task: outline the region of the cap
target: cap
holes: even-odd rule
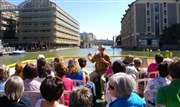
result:
[[[39,54],[37,57],[37,60],[41,59],[45,59],[45,56],[43,54]]]

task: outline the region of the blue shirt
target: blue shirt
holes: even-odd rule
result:
[[[118,98],[114,101],[110,103],[109,107],[146,107],[146,105],[145,101],[141,98],[135,93],[130,93],[132,94],[128,97],[124,98]]]
[[[73,80],[83,80],[83,70],[79,70],[77,74],[67,74],[66,76],[67,78],[71,78]],[[81,83],[77,83],[76,86],[83,85]]]

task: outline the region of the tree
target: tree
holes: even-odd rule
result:
[[[164,31],[163,29],[163,34],[161,36],[160,41],[162,44],[163,46],[164,44],[171,45],[169,44],[174,45],[180,44],[180,24],[175,24],[171,26],[172,27],[166,28]]]

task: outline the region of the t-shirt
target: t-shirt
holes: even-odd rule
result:
[[[156,103],[159,104],[165,105],[167,107],[180,107],[180,80],[173,80],[169,85],[161,87],[160,89],[159,87],[156,97]]]

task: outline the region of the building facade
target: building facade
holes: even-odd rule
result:
[[[174,24],[179,24],[180,20],[180,1],[178,0],[136,0],[131,4],[127,5],[130,7],[124,12],[126,12],[123,17],[121,21],[121,39],[122,45],[123,47],[140,49],[145,48],[157,48],[161,47],[161,44],[159,40],[160,36],[162,33],[164,29],[173,25]]]
[[[34,48],[41,47],[47,47],[66,46],[79,46],[80,42],[79,23],[78,21],[77,21],[54,3],[48,0],[26,0],[20,4],[19,7],[19,11],[18,32],[19,44],[21,45],[34,46]]]
[[[3,39],[3,43],[4,41],[8,41],[9,39],[13,40],[11,39],[18,39],[15,37],[16,35],[17,22],[18,18],[16,12],[12,11],[2,11],[5,9],[12,9],[16,8],[16,6],[4,0],[0,0],[0,39]]]

